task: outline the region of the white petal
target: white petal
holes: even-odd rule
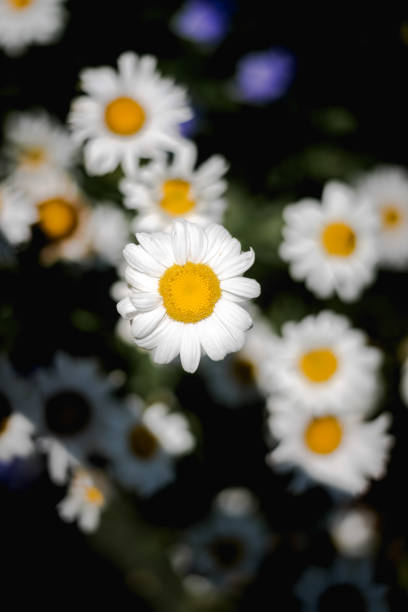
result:
[[[165,314],[165,310],[163,306],[160,306],[151,311],[140,313],[136,315],[132,323],[132,333],[136,338],[140,338],[144,337],[152,332],[157,326]]]
[[[117,309],[119,313],[123,318],[127,319],[131,319],[136,315],[137,311],[137,310],[131,301],[129,297],[127,297],[123,299],[117,304]]]
[[[140,245],[129,244],[124,248],[123,254],[128,264],[140,272],[152,276],[161,277],[165,270],[164,266],[160,264]]]
[[[135,306],[137,310],[144,311],[152,310],[161,304],[162,300],[161,296],[155,293],[139,292],[131,292],[130,298],[131,302]]]
[[[225,280],[221,281],[220,285],[223,290],[235,295],[244,299],[249,299],[259,297],[261,290],[259,283],[255,280],[250,278],[243,277],[237,276],[239,277],[232,278]]]
[[[192,373],[196,371],[200,362],[201,348],[198,334],[194,324],[187,324],[183,326],[180,350],[181,365],[186,372]]]
[[[189,243],[188,238],[186,234],[186,222],[181,221],[174,222],[171,235],[172,239],[172,243],[175,261],[178,265],[184,265],[188,259],[189,253]]]
[[[229,324],[243,331],[248,330],[252,325],[252,319],[248,312],[234,302],[220,298],[216,304],[214,309],[223,321],[228,321]]]
[[[223,259],[214,269],[220,279],[226,279],[243,274],[247,270],[253,265],[255,258],[255,254],[252,248],[248,251],[232,257],[229,259]]]

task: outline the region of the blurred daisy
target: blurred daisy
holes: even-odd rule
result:
[[[203,360],[201,371],[211,394],[222,403],[231,407],[241,406],[256,400],[259,396],[259,391],[270,391],[270,374],[267,367],[268,361],[275,350],[276,336],[272,331],[268,322],[262,318],[258,310],[253,306],[249,311],[254,323],[253,327],[248,333],[243,348],[236,353],[227,356],[222,362],[216,363],[209,360]]]
[[[8,462],[17,457],[25,457],[31,454],[35,448],[32,436],[34,432],[34,426],[20,411],[24,412],[30,407],[35,407],[39,401],[36,393],[26,381],[16,374],[6,357],[0,355],[0,461]]]
[[[122,210],[116,206],[107,202],[101,202],[92,208],[89,219],[89,239],[90,243],[89,248],[101,258],[113,266],[118,265],[122,259],[122,252],[129,239],[129,224]]]
[[[363,201],[367,201],[373,208],[378,217],[379,225],[378,250],[380,263],[391,268],[406,268],[408,264],[408,175],[403,169],[396,167],[389,168],[378,168],[362,177],[357,183],[357,194]]]
[[[128,208],[137,210],[138,214],[133,225],[134,231],[155,231],[168,230],[175,218],[183,217],[189,221],[204,226],[212,222],[220,222],[227,204],[223,198],[227,185],[223,177],[228,167],[224,159],[220,156],[213,156],[195,170],[196,159],[196,147],[190,143],[183,146],[182,151],[175,155],[171,164],[163,160],[151,164],[142,169],[137,178],[126,178],[122,181],[120,186],[125,198],[124,203]]]
[[[330,568],[309,567],[302,576],[295,589],[296,594],[302,602],[302,611],[307,612],[345,610],[355,611],[362,610],[369,612],[388,612],[389,609],[385,599],[386,586],[373,583],[373,568],[370,562],[366,560],[354,560],[344,559],[339,557]]]
[[[81,88],[88,94],[73,101],[69,118],[75,140],[79,143],[86,143],[84,149],[85,164],[89,174],[105,174],[114,170],[121,163],[125,172],[132,174],[137,170],[141,158],[156,158],[165,151],[174,152],[180,144],[179,124],[191,117],[184,89],[175,85],[172,79],[162,78],[156,69],[156,59],[151,56],[138,56],[132,52],[122,53],[118,60],[118,73],[109,67],[86,69],[81,72]]]
[[[70,135],[58,122],[45,112],[34,112],[30,113],[12,113],[7,120],[5,127],[5,155],[8,160],[15,182],[31,180],[38,176],[41,181],[44,172],[52,168],[59,170],[67,170],[73,165],[75,154],[75,148]]]
[[[72,479],[66,497],[58,504],[57,509],[58,513],[62,520],[69,522],[77,521],[81,530],[88,533],[93,532],[98,528],[100,521],[100,515],[106,504],[106,484],[101,477],[97,478],[89,472],[80,467],[76,469]]]
[[[266,527],[260,517],[255,514],[230,514],[215,509],[206,521],[191,528],[186,534],[186,543],[190,558],[189,569],[195,574],[202,574],[219,587],[227,589],[249,581],[254,575],[269,547],[269,535]]]
[[[327,184],[323,190],[322,203],[312,199],[306,199],[285,208],[284,219],[283,240],[279,252],[282,259],[289,263],[292,277],[296,280],[304,280],[308,289],[321,298],[327,298],[336,293],[343,301],[355,301],[365,287],[373,282],[378,255],[376,236],[378,222],[376,213],[367,203],[358,200],[354,191],[344,184],[334,181]]]
[[[384,476],[389,453],[392,443],[392,437],[386,433],[391,421],[390,414],[384,414],[371,421],[364,421],[361,415],[329,411],[325,415],[316,416],[310,408],[283,400],[275,401],[274,410],[268,421],[269,430],[272,436],[279,444],[268,456],[267,461],[271,466],[280,465],[286,470],[296,467],[301,469],[314,480],[355,495],[363,493],[368,489],[370,479],[380,479]]]
[[[58,37],[64,25],[66,14],[63,6],[64,0],[0,0],[0,46],[10,55],[20,54],[29,44],[48,44],[54,42]]]
[[[288,398],[301,402],[314,410],[315,414],[321,414],[333,408],[343,412],[366,412],[373,408],[375,400],[379,393],[379,367],[381,363],[381,354],[379,350],[367,345],[367,339],[362,331],[352,328],[348,319],[329,311],[324,311],[315,316],[309,315],[298,323],[288,322],[282,328],[282,339],[276,341],[273,348],[270,352],[265,367],[270,377],[266,379],[270,392],[282,394]]]
[[[23,193],[10,184],[4,183],[0,185],[0,230],[11,244],[17,245],[27,241],[31,238],[31,225],[36,222],[38,215],[36,208]]]
[[[241,276],[254,262],[254,251],[241,252],[240,242],[231,236],[222,226],[214,224],[203,228],[185,221],[175,221],[171,233],[136,233],[139,245],[130,244],[125,247],[124,255],[127,262],[126,279],[131,288],[129,296],[118,303],[118,311],[124,317],[132,320],[132,333],[138,346],[152,351],[153,362],[168,363],[179,354],[184,371],[194,372],[198,367],[202,351],[215,360],[223,359],[227,353],[241,350],[245,340],[245,332],[253,325],[250,315],[236,303],[259,296],[260,288],[257,281]]]
[[[378,536],[376,532],[376,517],[374,512],[364,507],[356,507],[338,511],[330,520],[329,531],[332,540],[337,549],[341,554],[352,557],[362,557],[372,553],[377,542]]]
[[[170,412],[168,407],[161,403],[153,404],[145,409],[141,400],[134,396],[129,399],[127,412],[115,413],[111,411],[110,434],[103,442],[102,452],[106,453],[112,464],[113,473],[117,479],[123,486],[136,491],[142,496],[150,496],[156,491],[170,483],[174,478],[174,456],[188,452],[195,446],[195,440],[189,429],[187,420],[179,413]]]
[[[37,372],[35,377],[43,402],[28,414],[36,425],[40,436],[55,440],[65,448],[61,450],[58,446],[48,446],[48,457],[50,464],[50,476],[59,475],[62,480],[68,468],[65,450],[78,460],[85,461],[87,457],[96,447],[100,439],[105,439],[107,432],[107,413],[117,405],[112,395],[113,388],[108,378],[98,371],[96,362],[91,359],[75,358],[63,353],[58,353],[55,357],[53,365],[47,369],[42,369]]]

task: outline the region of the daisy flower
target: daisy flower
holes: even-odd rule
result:
[[[382,356],[380,350],[367,345],[367,339],[362,331],[352,328],[349,319],[329,311],[324,311],[316,315],[309,315],[298,323],[288,322],[282,327],[282,339],[276,340],[267,360],[266,369],[269,375],[266,379],[269,391],[303,403],[314,410],[315,414],[323,414],[326,410],[335,409],[344,412],[366,412],[372,409],[379,392],[379,368]]]
[[[106,453],[112,464],[113,474],[122,485],[137,492],[142,496],[149,496],[172,481],[175,475],[174,456],[189,452],[194,447],[195,441],[189,429],[187,420],[179,413],[170,412],[166,405],[159,403],[154,404],[145,409],[141,400],[134,396],[129,398],[126,412],[118,413],[110,412],[111,421],[109,428],[110,434],[103,442],[102,452]]]
[[[378,539],[376,531],[376,517],[374,512],[364,507],[357,507],[339,511],[330,519],[329,532],[332,540],[337,549],[341,554],[353,557],[362,557],[368,555],[373,552]]]
[[[0,46],[10,55],[16,55],[24,51],[26,47],[32,44],[48,44],[54,42],[60,34],[65,22],[66,13],[63,6],[64,0],[0,0]]]
[[[267,461],[272,467],[276,465],[286,469],[298,467],[314,480],[354,495],[364,493],[369,487],[370,479],[380,479],[384,476],[389,453],[393,438],[386,433],[391,421],[390,415],[384,414],[371,421],[364,421],[361,415],[344,413],[344,411],[329,411],[321,416],[316,416],[312,410],[299,403],[293,403],[282,399],[275,402],[272,413],[268,421],[269,430],[272,436],[279,444],[268,456]]]
[[[14,179],[17,183],[20,181],[31,180],[38,176],[40,181],[44,171],[48,171],[50,167],[59,170],[67,170],[73,165],[76,148],[72,141],[70,134],[54,119],[44,111],[28,113],[11,113],[5,125],[5,155],[8,160]]]
[[[128,244],[123,251],[127,262],[126,279],[130,286],[129,296],[118,303],[118,311],[124,317],[132,320],[132,333],[138,346],[151,351],[154,363],[168,363],[180,353],[182,367],[188,372],[194,372],[198,367],[202,351],[212,359],[221,360],[227,354],[241,349],[245,341],[245,333],[252,325],[251,316],[237,303],[259,296],[260,288],[257,281],[241,276],[254,262],[254,251],[241,252],[240,242],[231,236],[222,226],[213,224],[203,228],[185,221],[175,221],[170,234],[162,233],[136,233],[140,245]]]
[[[283,241],[279,250],[281,258],[290,264],[291,275],[296,280],[304,280],[307,287],[320,298],[327,298],[336,293],[344,301],[356,301],[366,286],[373,282],[377,260],[377,250],[376,233],[378,222],[376,213],[368,203],[360,201],[352,189],[340,182],[329,182],[324,188],[321,202],[311,199],[306,199],[285,208],[284,217]]]
[[[301,601],[304,612],[314,612],[322,610],[365,610],[369,612],[388,612],[389,608],[385,599],[386,586],[373,583],[373,566],[368,560],[352,560],[339,557],[331,567],[309,567],[305,572],[296,586],[295,592]]]
[[[43,401],[28,415],[36,425],[40,437],[51,438],[63,446],[66,451],[80,461],[86,461],[87,456],[95,449],[99,440],[107,435],[107,413],[117,406],[112,394],[113,387],[109,380],[98,371],[96,363],[92,359],[76,358],[58,352],[51,367],[39,370],[34,377]],[[49,451],[50,476],[58,474],[62,480],[68,469],[66,456],[62,456],[59,448],[46,443],[45,450]]]
[[[180,152],[174,156],[172,163],[162,160],[150,164],[141,170],[137,178],[126,178],[121,181],[120,187],[124,195],[124,203],[128,208],[137,210],[138,214],[133,225],[134,231],[155,231],[168,230],[175,218],[183,217],[189,221],[203,226],[213,222],[221,222],[226,203],[223,197],[227,184],[223,179],[228,167],[224,159],[220,156],[213,156],[195,170],[197,152],[195,146],[189,143],[183,146]]]
[[[39,401],[36,393],[25,380],[18,376],[5,356],[0,356],[0,461],[8,462],[17,457],[25,457],[31,454],[35,448],[32,436],[34,432],[34,425],[20,412],[24,412],[29,408],[35,407]]]
[[[78,467],[73,476],[66,496],[57,506],[58,513],[62,520],[69,522],[77,521],[81,530],[87,533],[93,532],[98,528],[100,521],[100,515],[106,504],[106,483],[100,478],[98,479],[89,472],[80,467]]]
[[[38,213],[35,207],[25,195],[10,184],[4,183],[0,185],[0,230],[11,244],[16,245],[26,242],[31,238],[31,225],[37,221]]]
[[[367,201],[372,207],[378,218],[379,230],[378,240],[379,260],[382,265],[392,268],[406,268],[408,264],[408,175],[403,169],[396,167],[389,168],[378,168],[364,176],[356,183],[357,194],[363,201]]]
[[[75,141],[79,143],[86,143],[84,149],[85,164],[89,174],[105,174],[113,171],[120,163],[126,173],[133,173],[138,169],[140,158],[155,158],[164,152],[174,152],[180,144],[179,124],[189,119],[191,115],[184,89],[175,85],[172,79],[163,78],[156,69],[156,59],[151,56],[138,56],[132,52],[122,53],[118,60],[118,72],[109,67],[82,70],[80,77],[82,90],[87,94],[73,101],[69,117]]]
[[[227,356],[221,363],[215,363],[209,360],[203,360],[201,371],[211,394],[222,403],[232,407],[240,406],[255,401],[259,396],[259,391],[269,391],[270,387],[268,364],[271,356],[274,352],[277,339],[269,324],[254,306],[248,310],[254,322],[252,329],[248,333],[243,348],[238,352]]]

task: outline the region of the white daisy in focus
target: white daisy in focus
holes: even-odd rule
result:
[[[396,167],[385,167],[376,169],[360,178],[356,185],[357,195],[364,201],[369,203],[378,217],[379,227],[377,242],[380,263],[387,267],[399,269],[408,267],[408,175],[404,169]]]
[[[112,394],[113,386],[106,375],[99,372],[96,362],[92,359],[76,358],[58,352],[51,367],[36,372],[35,378],[42,401],[27,415],[35,424],[40,437],[55,440],[64,448],[45,442],[43,447],[49,454],[50,477],[54,480],[63,481],[70,466],[66,451],[76,459],[85,463],[87,458],[96,448],[100,440],[106,438],[108,424],[107,413],[116,408],[116,402]]]
[[[129,296],[118,302],[118,311],[125,318],[132,320],[132,332],[137,346],[152,351],[153,362],[160,364],[169,363],[180,353],[182,367],[188,372],[194,372],[198,367],[202,351],[214,360],[221,360],[228,353],[240,350],[245,343],[245,333],[252,325],[252,318],[238,303],[257,297],[260,293],[260,287],[257,281],[241,276],[254,262],[254,251],[241,252],[240,242],[231,236],[222,226],[213,224],[203,228],[181,220],[174,222],[171,233],[136,233],[140,245],[128,244],[123,251],[128,265],[124,274],[130,286]]]
[[[368,203],[360,201],[353,190],[344,184],[337,182],[329,182],[324,188],[321,202],[311,199],[305,199],[295,204],[286,207],[283,214],[285,223],[283,230],[284,239],[280,246],[279,252],[282,259],[289,263],[291,276],[297,281],[304,280],[307,287],[320,298],[328,298],[337,293],[342,300],[350,302],[357,300],[364,288],[374,281],[378,252],[376,237],[378,222],[376,213]]]
[[[123,486],[138,492],[142,496],[149,496],[172,481],[175,475],[175,466],[174,457],[191,451],[196,443],[189,429],[188,422],[182,414],[169,411],[168,407],[161,403],[153,404],[145,409],[143,403],[139,398],[132,396],[129,400],[126,412],[110,412],[109,436],[103,442],[102,452],[107,455],[112,465],[113,474]]]
[[[166,152],[175,152],[180,145],[179,124],[191,118],[192,113],[188,105],[184,89],[175,85],[172,79],[162,77],[156,69],[156,59],[151,56],[138,56],[132,52],[122,53],[118,60],[118,72],[108,66],[92,69],[86,69],[81,72],[81,87],[86,94],[73,101],[68,119],[76,142],[85,143],[84,150],[85,165],[89,174],[100,175],[112,172],[120,163],[125,173],[132,174],[138,169],[141,158],[153,159]]]
[[[37,221],[38,213],[36,208],[25,195],[10,184],[0,184],[0,230],[11,244],[16,245],[26,242],[31,238],[31,226]]]
[[[285,323],[282,329],[282,339],[276,340],[270,353],[266,365],[266,385],[271,394],[281,394],[290,399],[301,402],[314,410],[315,414],[321,414],[331,409],[347,412],[365,413],[373,409],[380,390],[379,381],[379,369],[383,354],[377,349],[367,345],[367,338],[363,332],[352,328],[348,319],[329,311],[322,311],[317,316],[309,315],[298,323],[292,322]]]
[[[295,588],[295,593],[302,602],[302,611],[307,612],[342,610],[349,610],[353,612],[359,610],[365,610],[369,612],[390,612],[385,598],[386,586],[373,583],[373,565],[367,560],[345,559],[339,556],[331,567],[310,567],[306,570]]]
[[[35,178],[42,179],[44,172],[54,169],[61,171],[70,169],[74,162],[76,148],[68,131],[53,118],[44,112],[20,113],[12,113],[8,118],[5,125],[5,140],[6,144],[4,152],[7,159],[15,182],[34,180]]]
[[[376,516],[373,511],[367,508],[358,507],[337,511],[330,520],[329,531],[332,540],[338,551],[343,555],[354,557],[363,557],[371,554],[377,544],[378,536],[376,529]]]
[[[48,44],[57,40],[65,23],[66,13],[63,6],[65,0],[0,0],[0,46],[10,55],[17,55],[24,51],[26,47],[32,44]]]
[[[163,159],[142,168],[138,176],[133,178],[126,178],[121,181],[120,188],[124,195],[124,205],[138,213],[133,225],[134,231],[165,231],[169,229],[175,218],[183,217],[189,221],[204,226],[212,222],[220,223],[226,206],[226,202],[223,197],[227,187],[226,182],[223,177],[228,167],[223,157],[214,155],[195,170],[197,152],[195,146],[191,143],[186,143],[174,157],[171,164]]]
[[[352,495],[362,494],[368,489],[371,479],[380,479],[385,475],[388,458],[393,439],[387,432],[391,419],[390,414],[383,414],[371,421],[364,421],[362,415],[331,411],[321,416],[316,416],[311,409],[301,404],[289,402],[281,399],[274,404],[273,412],[267,421],[270,433],[278,445],[267,457],[268,464],[272,467],[277,466],[281,471],[296,468],[303,470],[311,479],[346,492]]]
[[[270,373],[268,368],[269,360],[274,353],[277,337],[273,332],[269,323],[264,319],[253,305],[248,311],[253,319],[253,328],[249,330],[243,348],[238,352],[228,356],[221,362],[215,363],[210,360],[203,360],[201,371],[211,394],[222,403],[230,407],[237,407],[255,401],[259,398],[259,392],[270,392]]]
[[[21,413],[30,408],[35,408],[39,401],[36,391],[21,377],[17,375],[6,357],[0,355],[0,461],[8,462],[17,457],[26,457],[34,452],[35,448],[33,439],[34,425]]]
[[[78,467],[73,474],[66,497],[58,504],[57,509],[58,513],[62,520],[69,522],[77,521],[81,530],[87,533],[94,532],[99,526],[101,514],[106,504],[107,488],[107,484],[101,475],[96,476],[83,468]]]
[[[89,234],[92,252],[113,266],[117,266],[122,259],[122,252],[129,239],[129,224],[122,210],[116,206],[108,202],[99,203],[92,208],[89,220]]]

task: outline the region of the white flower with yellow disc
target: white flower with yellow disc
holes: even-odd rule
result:
[[[387,462],[393,437],[386,433],[391,421],[390,414],[383,414],[371,421],[365,421],[361,415],[336,411],[328,411],[318,417],[312,410],[299,403],[282,400],[275,401],[268,424],[271,435],[278,443],[277,447],[268,455],[267,460],[270,466],[285,469],[298,468],[314,480],[354,495],[363,493],[368,489],[371,479],[380,479],[385,475]]]
[[[361,178],[357,183],[357,195],[363,200],[368,202],[373,208],[378,217],[379,223],[378,250],[380,263],[391,268],[406,268],[408,264],[408,174],[401,168],[395,167],[385,168],[376,169]]]
[[[364,413],[372,409],[380,390],[379,369],[382,355],[378,349],[367,345],[367,338],[363,332],[352,328],[348,319],[329,311],[324,311],[316,315],[309,315],[298,323],[288,322],[282,327],[282,338],[276,341],[267,361],[267,367],[269,374],[269,390],[273,395],[280,394],[294,401],[299,401],[313,409],[316,414],[323,414],[327,409]],[[272,396],[271,406],[274,400]]]
[[[111,172],[121,164],[125,173],[133,174],[137,169],[141,158],[155,158],[164,152],[172,152],[178,149],[180,143],[179,124],[191,118],[191,111],[188,106],[184,89],[175,85],[172,79],[162,77],[156,69],[156,59],[151,56],[138,56],[132,52],[122,53],[118,60],[118,72],[108,66],[92,69],[86,69],[81,72],[81,87],[86,94],[73,101],[69,118],[75,140],[79,143],[85,143],[84,150],[85,164],[89,174],[105,174]]]
[[[40,181],[44,172],[53,169],[61,171],[70,169],[74,162],[76,148],[68,131],[53,118],[44,111],[39,112],[13,113],[8,117],[5,126],[5,155],[8,161],[14,180],[17,184],[38,177]]]
[[[63,6],[64,0],[0,0],[0,45],[8,54],[13,55],[21,53],[30,44],[48,44],[54,42],[58,37],[64,25],[66,14]]]
[[[187,419],[180,412],[170,412],[168,406],[162,403],[157,403],[145,408],[139,398],[133,396],[128,400],[127,411],[120,413],[111,411],[109,415],[111,419],[109,436],[103,442],[101,452],[106,453],[112,465],[113,474],[123,486],[136,491],[143,496],[150,496],[157,490],[170,483],[175,478],[175,468],[174,457],[191,451],[195,444],[194,438],[189,428]]]
[[[138,213],[133,225],[135,231],[163,231],[168,230],[174,220],[180,217],[203,226],[211,222],[221,222],[226,205],[223,196],[227,187],[226,181],[222,179],[228,167],[223,157],[214,155],[195,169],[197,153],[195,146],[191,143],[186,143],[174,157],[171,163],[163,159],[142,168],[137,178],[126,178],[122,180],[120,187],[125,197],[124,202],[127,207],[134,210]]]
[[[368,203],[360,201],[353,190],[344,184],[337,182],[330,182],[324,187],[321,204],[318,200],[305,199],[293,205],[286,207],[283,214],[285,223],[283,234],[284,239],[279,250],[281,258],[290,264],[290,273],[295,280],[304,280],[307,287],[320,298],[328,298],[335,294],[345,301],[354,301],[359,297],[365,287],[374,281],[378,252],[376,237],[378,222],[376,213]]]
[[[0,230],[11,244],[16,245],[26,242],[31,238],[31,226],[37,221],[38,215],[37,209],[30,200],[20,191],[10,184],[3,182],[0,186]]]
[[[98,477],[79,466],[74,473],[65,498],[58,504],[57,509],[58,513],[62,520],[69,522],[77,521],[81,530],[87,533],[93,532],[99,527],[101,513],[106,504],[107,484],[101,475]]]

